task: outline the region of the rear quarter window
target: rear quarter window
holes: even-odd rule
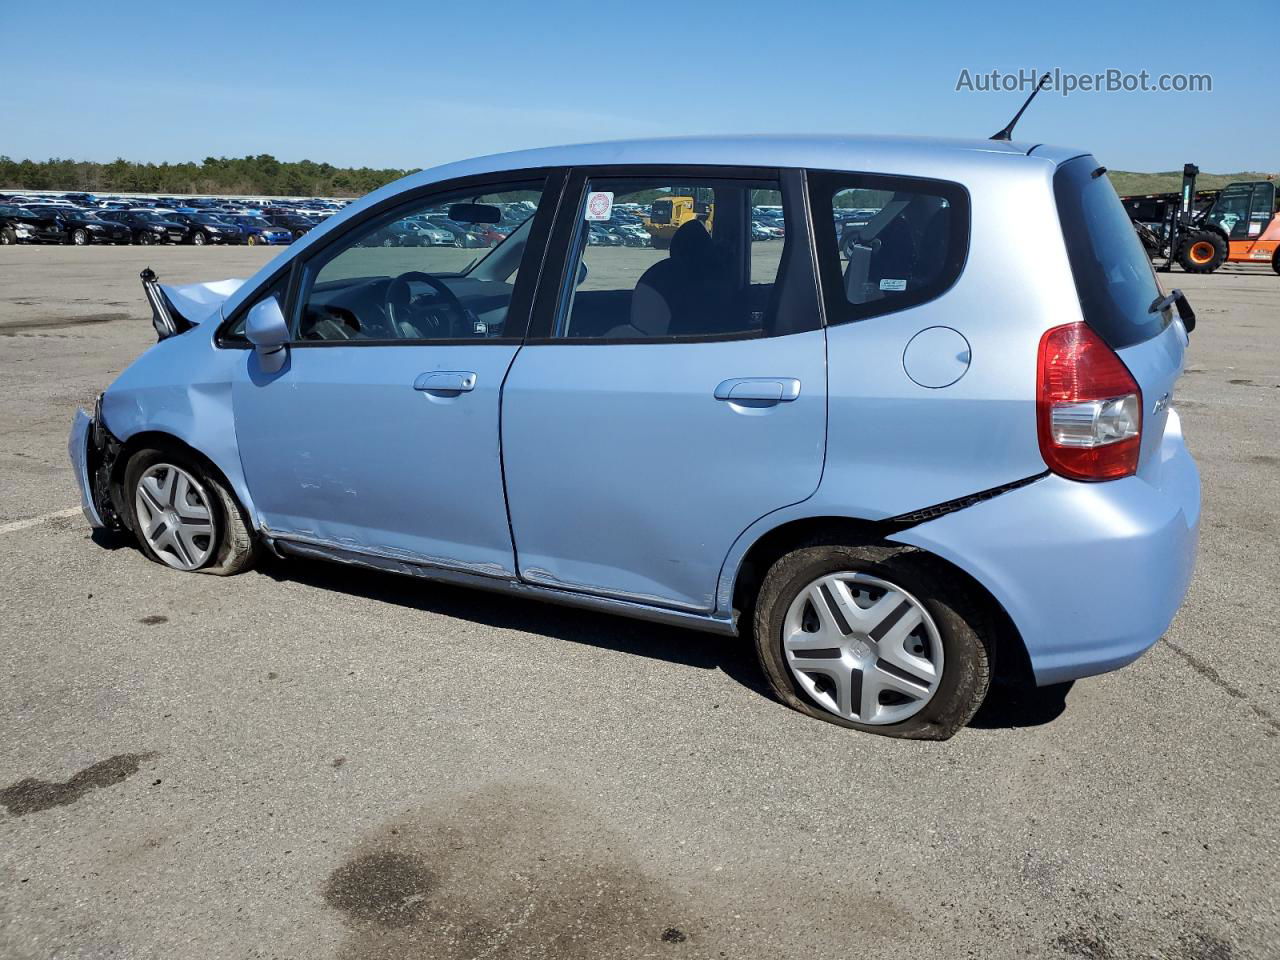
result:
[[[1085,322],[1116,350],[1156,337],[1171,321],[1172,311],[1150,312],[1150,307],[1161,295],[1152,265],[1118,196],[1102,168],[1093,156],[1083,156],[1063,164],[1054,176],[1055,199],[1073,277]]]
[[[970,227],[969,195],[962,185],[946,181],[854,173],[822,171],[809,173],[810,199],[828,323],[857,320],[901,310],[935,299],[952,286],[959,277],[967,257]]]

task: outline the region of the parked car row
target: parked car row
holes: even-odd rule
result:
[[[97,244],[290,244],[345,205],[345,201],[317,200],[287,200],[257,201],[206,197],[100,198],[83,193],[42,196],[0,193],[0,244],[37,243],[82,245]]]
[[[342,208],[347,201],[323,200],[252,200],[206,197],[101,198],[84,192],[41,197],[0,193],[0,243],[102,244],[287,245]],[[505,206],[500,224],[455,223],[444,208],[393,223],[364,241],[369,246],[446,246],[480,248],[496,246],[529,215],[517,202]],[[592,246],[653,247],[651,232],[645,229],[651,209],[648,204],[618,204],[605,221],[593,221],[585,239]],[[754,242],[784,239],[785,227],[779,207],[752,207],[750,235]],[[848,226],[862,227],[877,210],[838,210],[834,223],[843,249]]]

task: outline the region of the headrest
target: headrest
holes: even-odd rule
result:
[[[670,244],[670,256],[674,259],[689,259],[704,258],[712,252],[712,240],[702,221],[693,220],[685,223],[673,234]]]

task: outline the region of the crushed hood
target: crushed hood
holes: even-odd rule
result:
[[[199,324],[210,318],[217,318],[222,304],[244,284],[245,280],[233,278],[206,283],[198,283],[182,285],[160,284],[160,289],[174,310],[192,325]]]

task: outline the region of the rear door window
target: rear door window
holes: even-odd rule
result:
[[[922,179],[847,173],[820,172],[809,175],[813,219],[829,323],[867,318],[917,305],[940,296],[956,281],[966,260],[969,229],[968,193],[959,184]]]
[[[1149,312],[1153,303],[1161,296],[1152,265],[1105,171],[1092,156],[1084,156],[1062,164],[1054,178],[1055,197],[1067,252],[1084,320],[1114,349],[1121,349],[1157,336],[1171,321],[1172,311]]]
[[[776,179],[684,178],[661,174],[650,177],[591,177],[587,181],[570,250],[573,277],[568,277],[553,334],[561,340],[642,342],[770,336],[793,331],[793,325],[777,322],[779,291],[787,247],[781,185]]]

